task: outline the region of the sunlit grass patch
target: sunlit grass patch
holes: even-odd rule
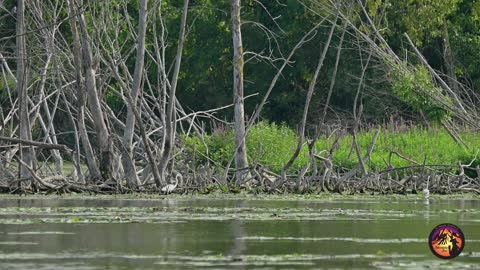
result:
[[[469,149],[457,144],[445,130],[439,128],[431,129],[420,127],[413,127],[406,130],[398,131],[388,128],[382,128],[374,149],[366,164],[369,170],[379,171],[392,166],[397,168],[407,166],[423,164],[432,165],[447,165],[456,166],[460,163],[467,164],[474,159],[475,155],[480,149],[480,138],[475,132],[465,131],[459,134]],[[247,150],[250,162],[258,162],[278,173],[287,162],[295,151],[298,141],[298,135],[291,129],[283,125],[269,124],[261,121],[253,127],[247,136]],[[205,144],[199,139],[195,137],[188,137],[183,140],[187,152],[191,156],[196,156],[196,161],[200,163],[205,161],[206,157],[223,165],[227,164],[235,150],[232,130],[221,130],[205,136]],[[335,165],[347,169],[352,168],[358,164],[357,154],[352,150],[352,142],[353,138],[351,134],[344,134],[338,141],[338,146],[334,152],[333,159]],[[375,130],[363,130],[358,133],[358,142],[363,156],[372,142]],[[335,140],[332,136],[328,138],[324,136],[319,138],[315,146],[316,152],[321,154],[330,150]],[[297,159],[290,171],[300,170],[308,161],[308,147],[304,145]],[[480,164],[477,160],[472,166]]]

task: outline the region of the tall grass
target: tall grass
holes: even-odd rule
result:
[[[480,138],[477,133],[465,131],[460,134],[463,139],[470,149],[468,150],[456,143],[444,129],[429,129],[421,127],[413,127],[405,130],[399,131],[387,127],[382,129],[370,158],[366,163],[369,170],[377,171],[387,168],[390,162],[394,167],[401,167],[415,164],[444,165],[458,165],[458,162],[468,163],[474,158],[475,154],[480,148]],[[290,158],[295,150],[298,141],[298,137],[293,130],[285,126],[260,122],[253,127],[247,136],[247,151],[249,155],[250,162],[256,161],[268,167],[275,172],[279,172],[283,166]],[[207,157],[223,165],[227,164],[234,151],[233,131],[222,129],[204,137],[208,150],[199,138],[193,137],[184,138],[183,143],[188,154],[198,156],[198,162],[204,162]],[[346,168],[353,168],[358,162],[357,156],[352,149],[352,135],[344,134],[338,141],[338,147],[334,153],[333,158],[334,164]],[[374,135],[374,130],[360,131],[357,137],[363,156],[366,152]],[[316,152],[320,153],[324,150],[329,150],[334,142],[334,138],[321,137],[315,145]],[[292,167],[292,171],[300,169],[308,160],[308,150],[305,144],[298,158]],[[391,153],[399,153],[403,158]]]

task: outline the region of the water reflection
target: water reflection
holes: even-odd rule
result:
[[[225,269],[233,267],[237,269],[296,269],[333,268],[338,269],[367,268],[389,269],[393,268],[412,269],[423,268],[434,262],[435,269],[470,266],[478,262],[480,251],[480,202],[476,200],[440,200],[432,197],[427,200],[418,197],[411,199],[371,199],[366,200],[342,199],[293,200],[217,199],[176,198],[142,200],[74,199],[0,199],[0,269],[24,269],[34,267],[39,269]],[[455,223],[461,227],[467,238],[464,253],[452,263],[445,265],[435,260],[426,244],[430,230],[438,224],[446,222]]]
[[[240,239],[242,236],[246,235],[246,232],[244,226],[244,221],[238,219],[234,219],[236,220],[231,221],[231,227],[233,239],[233,246],[229,253],[232,258],[232,261],[242,261],[241,257],[244,253],[245,255],[246,247],[245,242]],[[245,201],[238,201],[234,204],[236,208],[241,209],[245,207]],[[243,267],[239,268],[242,269],[246,269]]]

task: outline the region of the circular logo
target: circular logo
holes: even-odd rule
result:
[[[431,250],[433,254],[442,259],[451,259],[457,257],[462,251],[465,245],[465,240],[464,235],[460,228],[453,224],[445,223],[446,224],[441,224],[435,227],[430,234],[428,243]]]

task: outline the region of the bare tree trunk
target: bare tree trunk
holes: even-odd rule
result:
[[[145,45],[145,41],[147,18],[147,8],[148,0],[141,0],[139,14],[139,27],[137,39],[137,44],[136,61],[133,79],[133,84],[131,90],[132,106],[136,107],[138,94],[140,89],[144,68]],[[126,149],[122,153],[122,162],[125,170],[125,174],[127,185],[131,188],[137,188],[139,181],[136,172],[133,160],[132,145],[135,123],[135,116],[132,108],[128,105],[127,112],[126,126],[125,128],[123,140],[123,145]]]
[[[458,94],[459,88],[455,71],[455,67],[453,54],[451,48],[449,39],[448,26],[447,20],[444,20],[442,37],[443,45],[443,54],[444,62],[447,72],[448,80],[447,80],[449,85],[456,94],[457,92]]]
[[[78,131],[77,124],[70,109],[70,105],[67,100],[64,93],[62,91],[62,97],[64,101],[65,105],[69,118],[72,123],[73,130],[74,134],[75,144],[75,152],[73,156],[72,157],[72,162],[73,162],[75,166],[74,171],[72,171],[72,176],[74,176],[74,181],[78,181],[81,183],[85,184],[85,180],[80,164],[81,164],[80,145],[79,133]]]
[[[231,0],[231,10],[233,49],[234,53],[233,58],[233,87],[234,107],[235,129],[235,148],[236,150],[235,155],[236,177],[235,185],[240,185],[247,175],[245,171],[248,167],[247,153],[246,149],[245,134],[244,102],[244,67],[243,50],[241,30],[241,21],[240,16],[241,0]]]
[[[74,16],[75,12],[74,4],[73,0],[68,0],[70,22],[73,39],[73,53],[74,63],[76,70],[77,103],[78,101],[77,110],[78,110],[77,115],[78,128],[79,134],[90,174],[90,180],[96,180],[101,179],[101,174],[95,159],[85,125],[85,90],[83,82],[81,52],[80,40],[76,23],[77,23],[76,17]]]
[[[26,47],[25,24],[25,4],[24,0],[17,0],[17,7],[16,42],[17,50],[17,92],[19,103],[19,113],[18,111],[20,126],[20,139],[32,141],[29,117],[27,89],[28,72],[27,67],[27,54]],[[30,147],[21,147],[21,158],[24,164],[32,168],[35,168],[34,155],[34,150]],[[24,165],[20,164],[20,174],[22,178],[30,176],[30,172]]]
[[[327,40],[325,44],[320,57],[313,77],[310,83],[305,102],[303,114],[301,124],[300,123],[299,140],[296,149],[294,153],[290,159],[281,170],[282,182],[286,180],[286,172],[293,164],[298,157],[305,140],[305,131],[307,118],[310,104],[320,71],[323,66],[334,32],[337,25],[336,24],[338,17],[338,7],[339,3],[337,3],[337,14],[330,29],[329,35]]]
[[[160,173],[162,185],[166,184],[166,169],[170,158],[174,143],[175,136],[176,118],[176,107],[175,103],[176,97],[176,90],[181,63],[183,48],[185,40],[185,36],[187,16],[188,10],[189,0],[184,0],[184,4],[182,14],[179,38],[175,63],[169,96],[169,100],[166,113],[165,130],[164,135],[165,140],[162,154],[159,166]]]
[[[77,0],[77,8],[79,25],[81,36],[82,62],[83,70],[85,77],[85,84],[89,105],[93,120],[100,152],[100,162],[99,166],[101,175],[104,180],[113,179],[114,175],[113,174],[115,170],[114,165],[114,155],[111,135],[107,127],[104,117],[99,96],[98,95],[91,47],[90,44],[90,38],[88,32],[84,14],[81,8],[81,2]]]
[[[40,77],[40,83],[37,89],[37,100],[33,102],[33,97],[30,101],[35,109],[34,110],[30,117],[31,126],[32,130],[38,117],[40,125],[44,132],[45,136],[44,141],[56,144],[58,142],[53,121],[57,110],[60,93],[57,91],[56,101],[53,109],[51,110],[48,104],[48,97],[46,94],[46,85],[49,74],[48,72],[53,61],[55,61],[54,54],[54,43],[57,32],[57,28],[47,27],[46,19],[51,15],[53,15],[52,20],[55,21],[58,19],[57,13],[53,6],[49,6],[54,10],[49,10],[47,6],[49,2],[44,2],[37,0],[27,2],[29,10],[32,15],[32,19],[38,29],[46,53],[44,63],[41,70]],[[56,170],[57,174],[63,174],[63,159],[58,150],[52,150],[52,156],[55,162]],[[49,16],[44,16],[44,9],[47,9],[47,13]],[[42,118],[46,118],[48,122],[46,126]],[[42,107],[45,114],[42,116],[41,111]],[[54,6],[56,1],[51,1]]]
[[[344,21],[342,33],[340,37],[339,45],[338,45],[335,63],[331,81],[329,89],[322,114],[319,123],[319,127],[322,128],[324,124],[327,113],[329,107],[330,101],[332,95],[336,80],[340,59],[342,48],[347,27],[347,23],[345,22]],[[314,141],[318,140],[318,134],[316,134]]]

